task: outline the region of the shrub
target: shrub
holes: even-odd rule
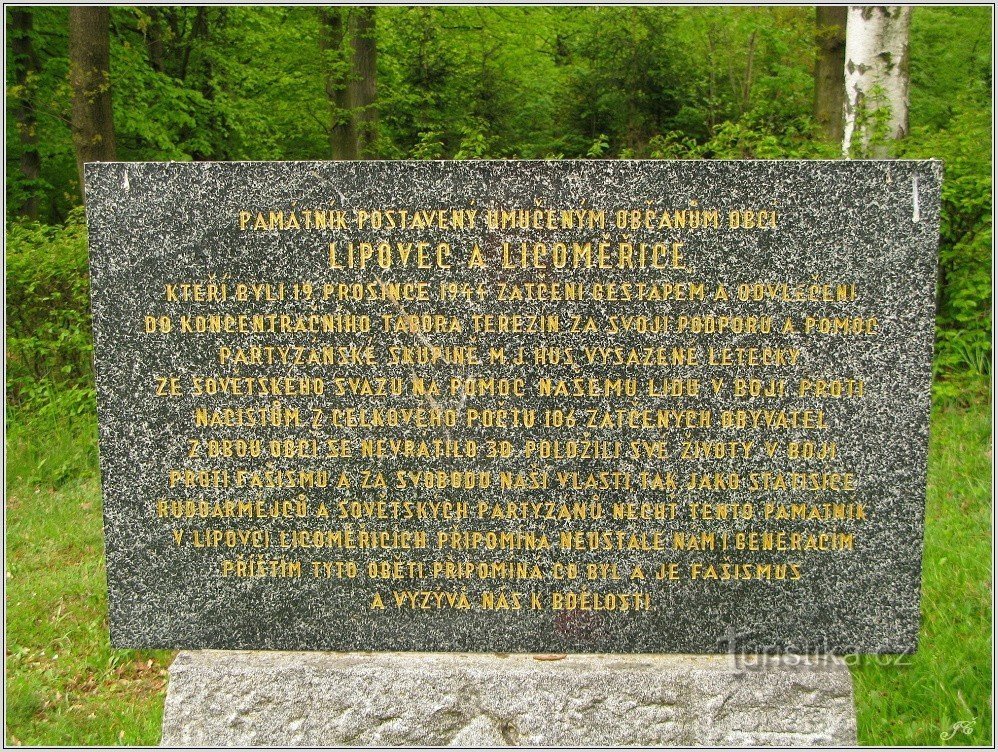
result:
[[[64,226],[50,226],[23,220],[10,220],[7,229],[6,295],[7,339],[7,401],[11,408],[48,409],[77,414],[93,408],[92,341],[90,319],[87,238],[83,210],[72,211]]]
[[[934,363],[936,396],[946,401],[968,402],[987,394],[992,366],[992,255],[992,205],[991,110],[964,100],[947,128],[942,130],[916,129],[905,144],[904,157],[939,158],[944,162],[940,234],[936,358]]]

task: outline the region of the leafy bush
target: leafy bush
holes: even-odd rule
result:
[[[50,226],[22,220],[9,222],[7,229],[6,299],[7,303],[7,399],[10,407],[78,414],[90,409],[93,402],[92,343],[90,320],[87,239],[83,210],[72,211],[64,226]]]
[[[992,216],[991,109],[964,101],[946,129],[938,130],[916,129],[904,145],[904,156],[941,159],[944,163],[940,235],[935,374],[936,397],[946,401],[968,402],[985,395],[989,387],[992,368],[992,276],[991,272]]]

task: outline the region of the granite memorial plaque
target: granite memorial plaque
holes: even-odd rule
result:
[[[120,647],[509,652],[900,652],[917,644],[941,164],[933,162],[483,161],[479,162],[109,163],[86,165],[96,375],[112,642]]]

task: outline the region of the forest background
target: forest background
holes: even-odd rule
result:
[[[168,653],[112,650],[108,647],[89,312],[86,234],[78,172],[81,159],[156,160],[225,160],[567,158],[731,159],[841,157],[841,81],[827,74],[829,60],[842,53],[843,32],[813,7],[169,7],[110,7],[105,26],[78,26],[72,36],[66,7],[6,6],[6,263],[7,603],[8,741],[39,744],[156,743]],[[908,135],[887,145],[891,156],[945,161],[921,651],[887,666],[871,658],[854,661],[861,742],[887,744],[988,743],[991,738],[990,410],[992,361],[992,10],[988,7],[918,7],[913,12],[910,34]],[[70,58],[104,50],[106,75],[87,82],[71,73]],[[74,118],[74,92],[87,87],[107,111]]]

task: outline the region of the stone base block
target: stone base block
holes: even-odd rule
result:
[[[851,675],[840,659],[790,656],[587,655],[553,656],[474,654],[251,652],[203,651],[180,653],[172,666],[163,724],[163,746],[447,746],[638,746],[851,745],[857,742]]]

